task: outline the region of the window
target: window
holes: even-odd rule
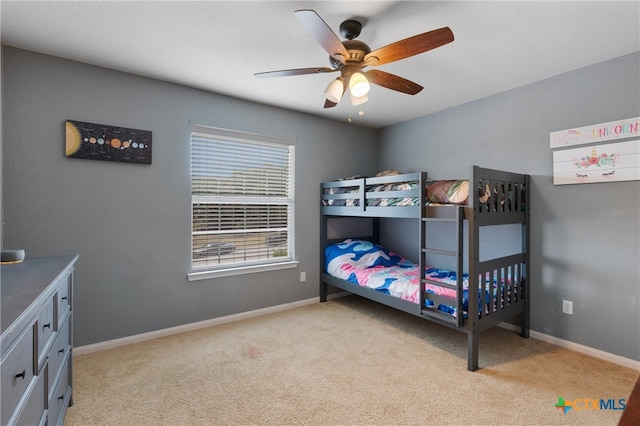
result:
[[[192,233],[192,248],[190,280],[204,278],[295,266],[294,235],[294,146],[284,141],[264,136],[193,125],[191,141]]]

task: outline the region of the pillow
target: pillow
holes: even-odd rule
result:
[[[436,181],[427,182],[427,192],[426,197],[428,202],[432,203],[455,204],[467,204],[469,193],[469,184],[468,180],[442,180]]]
[[[388,176],[397,175],[401,174],[401,172],[397,170],[393,169],[389,169],[391,170],[386,170],[378,173],[377,172],[376,177],[381,177]]]
[[[464,205],[468,204],[469,192],[469,180],[441,180],[435,181],[427,182],[427,188],[426,201],[430,203],[447,204],[453,204]],[[483,189],[480,185],[478,188],[478,198],[480,203],[486,203],[490,196],[490,190],[488,185]]]

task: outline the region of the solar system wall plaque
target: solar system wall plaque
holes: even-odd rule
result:
[[[110,126],[106,125],[66,120],[66,157],[123,162],[151,164],[152,158],[152,132],[143,130]]]

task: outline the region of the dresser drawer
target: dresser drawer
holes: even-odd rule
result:
[[[41,375],[37,379],[34,386],[25,403],[18,418],[15,423],[16,426],[29,425],[38,425],[43,423],[43,414],[45,410],[45,376]]]
[[[1,367],[1,421],[2,425],[6,425],[14,412],[25,392],[34,378],[34,327],[29,327],[10,350],[2,362]]]
[[[46,360],[47,353],[49,348],[53,342],[52,340],[54,335],[54,316],[56,297],[52,297],[42,307],[38,316],[37,327],[37,337],[38,359],[38,369],[42,368],[43,365]]]
[[[2,283],[0,353],[1,374],[0,391],[0,426],[34,425],[45,426],[63,423],[67,407],[72,400],[72,378],[73,314],[72,310],[73,284],[73,272],[78,255],[53,257],[29,258],[18,264],[0,265],[0,274]]]
[[[62,425],[64,418],[64,413],[66,413],[66,409],[69,405],[72,390],[70,386],[70,355],[68,352],[63,363],[64,365],[60,379],[52,395],[50,395],[50,399],[48,415],[48,426],[57,425]]]
[[[69,320],[66,320],[62,326],[50,351],[48,365],[48,374],[49,394],[51,398],[54,393],[54,389],[63,367],[63,361],[68,360],[67,356],[71,349],[69,331]]]
[[[58,323],[61,324],[64,319],[68,314],[71,310],[71,296],[72,276],[64,277],[64,281],[59,286],[57,301],[58,305]]]

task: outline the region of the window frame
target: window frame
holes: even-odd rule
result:
[[[191,246],[189,258],[189,271],[187,275],[189,281],[194,281],[213,278],[293,268],[297,267],[295,244],[295,146],[291,141],[274,137],[194,124],[191,129],[190,138],[190,173],[191,207],[190,211],[191,221]],[[194,133],[233,142],[243,142],[286,145],[293,158],[289,161],[289,191],[287,204],[289,211],[287,216],[288,250],[289,254],[286,259],[280,261],[274,260],[268,261],[262,260],[251,262],[211,265],[194,269],[193,254],[194,224],[194,205],[197,199],[202,199],[203,195],[193,195],[193,164],[194,156],[193,145]]]

